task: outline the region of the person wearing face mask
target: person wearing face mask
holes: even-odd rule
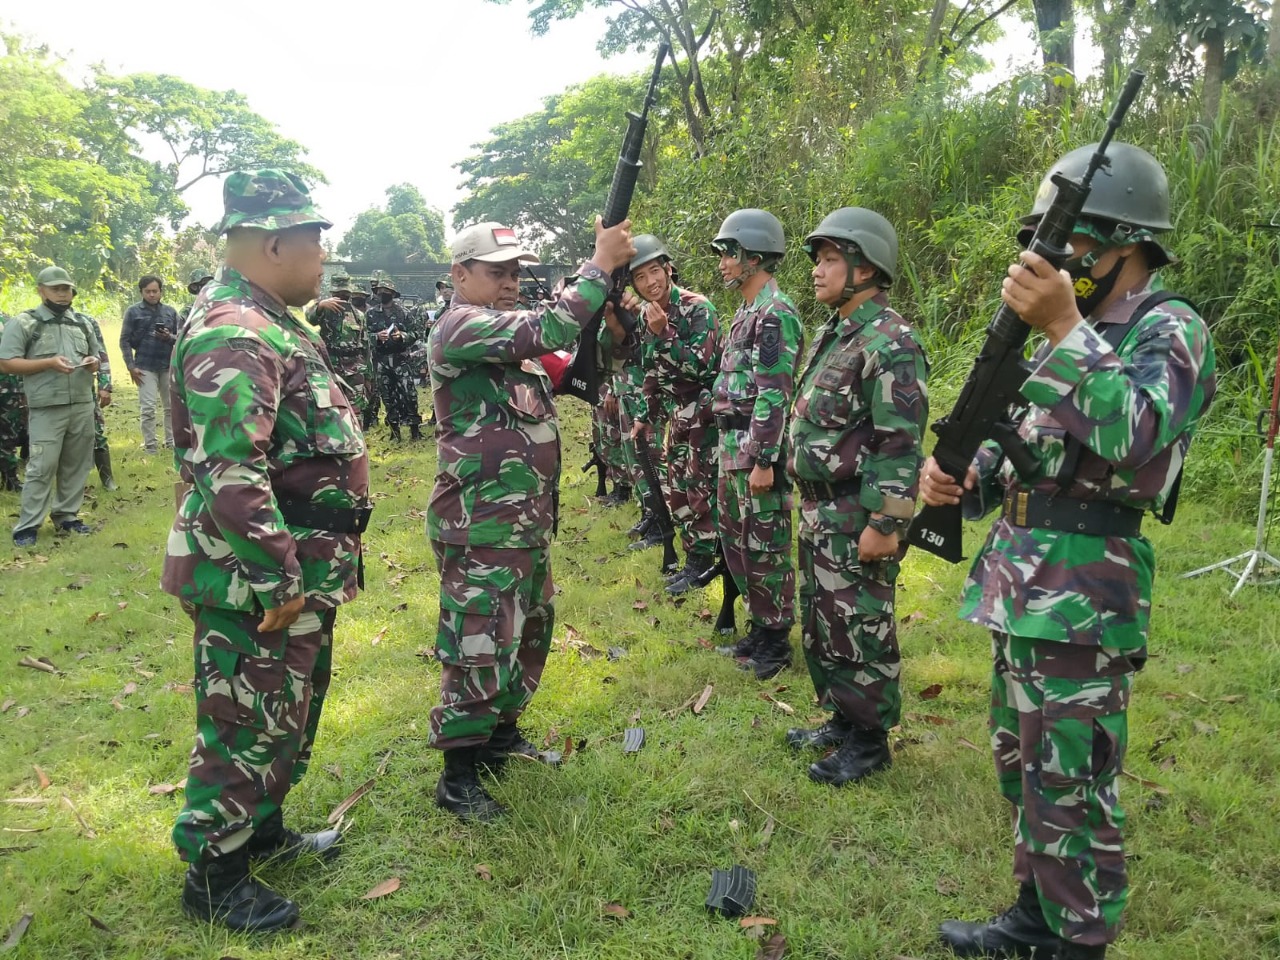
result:
[[[1118,785],[1127,744],[1127,714],[1134,675],[1145,663],[1154,571],[1154,549],[1139,529],[1147,511],[1169,523],[1189,444],[1215,393],[1215,354],[1209,331],[1192,303],[1163,289],[1157,271],[1174,260],[1156,236],[1172,227],[1167,177],[1154,157],[1132,145],[1112,143],[1071,236],[1072,257],[1061,271],[1036,254],[1025,251],[1003,281],[1002,299],[1043,338],[1020,394],[1027,405],[1017,430],[1039,469],[1019,477],[991,445],[981,450],[965,477],[948,477],[930,457],[921,472],[921,498],[929,505],[960,504],[972,519],[998,506],[1001,511],[966,580],[960,616],[992,631],[994,656],[990,724],[999,788],[1010,804],[1014,829],[1013,872],[1021,887],[1015,904],[988,923],[944,922],[939,937],[958,956],[1042,956],[1065,960],[1099,960],[1120,932],[1128,889]],[[1020,237],[1026,243],[1055,195],[1054,173],[1078,180],[1097,145],[1068,152],[1045,177]]]
[[[111,384],[106,371],[100,371],[100,357],[106,351],[88,318],[71,307],[77,291],[65,269],[50,265],[35,278],[42,305],[21,314],[6,323],[0,341],[0,372],[22,376],[27,403],[30,452],[22,492],[20,513],[12,535],[16,547],[34,547],[39,527],[49,515],[60,532],[91,533],[92,529],[79,518],[88,473],[93,463],[95,402],[109,403]]]
[[[374,294],[377,300],[366,313],[366,327],[371,341],[380,394],[386,409],[391,440],[402,440],[401,425],[408,423],[412,440],[422,439],[414,365],[409,350],[421,337],[421,327],[397,301],[399,293],[391,279],[374,280]]]

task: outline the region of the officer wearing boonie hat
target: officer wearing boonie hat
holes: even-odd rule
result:
[[[300,916],[297,904],[254,880],[249,871],[254,860],[330,859],[339,851],[339,831],[301,834],[285,827],[282,805],[308,765],[329,681],[336,607],[356,597],[362,533],[368,519],[368,460],[358,418],[328,363],[320,339],[288,309],[303,306],[320,293],[325,255],[319,232],[331,224],[316,211],[304,182],[279,169],[231,173],[224,183],[225,216],[217,229],[228,234],[224,264],[196,302],[175,346],[172,367],[175,456],[185,490],[169,535],[161,587],[193,607],[197,729],[183,805],[171,837],[188,867],[181,902],[188,915],[239,930],[272,930],[292,925]]]

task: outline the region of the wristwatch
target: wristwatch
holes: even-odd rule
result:
[[[771,460],[761,457],[757,457],[755,460],[755,466],[763,470],[769,470],[773,468],[774,464]]]
[[[889,516],[882,516],[868,515],[867,525],[882,535],[887,536],[900,532],[900,522],[894,518]]]

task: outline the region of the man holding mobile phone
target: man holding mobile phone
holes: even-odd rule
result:
[[[163,283],[160,277],[148,274],[139,279],[138,286],[142,300],[126,309],[120,339],[120,347],[126,367],[139,392],[140,424],[145,451],[149,454],[157,453],[156,408],[158,402],[163,412],[163,422],[166,448],[174,447],[169,398],[169,364],[178,325],[178,316],[173,307],[162,302]]]

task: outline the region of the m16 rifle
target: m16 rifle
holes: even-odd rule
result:
[[[655,64],[641,113],[627,112],[628,126],[617,162],[602,221],[605,227],[611,227],[627,219],[642,163],[640,159],[650,110],[656,103],[662,65],[669,52],[669,46],[664,43],[659,45]],[[598,343],[599,328],[603,317],[603,308],[584,328],[579,337],[562,392],[578,397],[594,407],[600,403],[600,365]],[[616,314],[625,327],[637,324],[636,318],[625,316],[619,303],[627,282],[628,270],[625,264],[614,271],[607,302],[612,303]]]
[[[1024,358],[1024,346],[1031,329],[1008,304],[1002,304],[987,331],[986,339],[952,412],[931,426],[938,438],[932,455],[943,472],[962,482],[979,448],[988,440],[995,441],[1020,477],[1030,479],[1039,468],[1038,461],[1019,436],[1009,408],[1019,401],[1021,388],[1029,373]],[[1108,119],[1107,128],[1079,182],[1059,173],[1051,177],[1057,194],[1038,223],[1028,247],[1059,269],[1072,255],[1069,240],[1088,197],[1095,174],[1108,164],[1107,147],[1140,89],[1145,75],[1135,69],[1130,75]],[[926,506],[914,517],[908,536],[909,543],[955,564],[963,559],[962,507],[958,505]]]

